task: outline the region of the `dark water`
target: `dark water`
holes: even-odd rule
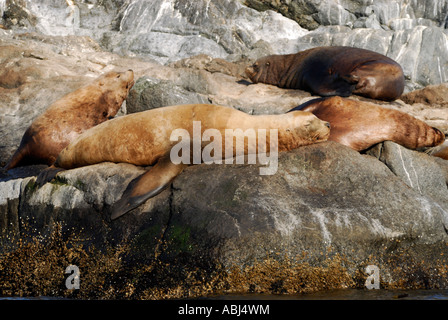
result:
[[[258,294],[228,295],[210,296],[206,299],[229,300],[448,300],[448,290],[390,290],[374,289],[370,290],[352,289],[343,289],[339,290],[331,290],[308,294],[286,295],[262,295]]]
[[[266,300],[448,300],[448,290],[384,290],[380,289],[378,290],[344,289],[339,290],[331,290],[308,294],[285,295],[261,294],[235,294],[210,296],[199,298],[199,300],[261,300],[259,301]],[[0,297],[0,300],[65,300],[64,298],[41,296],[43,297]]]

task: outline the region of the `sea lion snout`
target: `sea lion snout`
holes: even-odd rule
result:
[[[321,120],[323,122],[325,130],[324,131],[323,135],[321,137],[324,139],[322,140],[327,140],[329,138],[331,131],[331,126],[329,122]]]
[[[130,69],[126,71],[123,73],[124,80],[127,82],[127,87],[125,88],[129,89],[132,88],[135,82],[134,79],[134,73],[132,69]]]
[[[304,127],[305,127],[307,131],[315,133],[311,136],[317,141],[324,141],[328,139],[330,135],[330,127],[331,127],[329,122],[321,119],[314,115],[315,114],[310,113],[311,116],[308,123],[306,123]]]
[[[446,138],[446,135],[441,131],[437,128],[433,127],[432,126],[432,130],[433,128],[437,136],[437,138],[435,142],[438,145],[444,142]]]
[[[255,70],[253,65],[251,66],[246,67],[245,72],[245,73],[252,81],[252,77],[253,78],[255,74]]]

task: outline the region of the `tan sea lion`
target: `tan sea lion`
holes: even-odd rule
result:
[[[437,151],[433,153],[431,153],[431,155],[436,157],[441,158],[445,160],[448,160],[448,147],[444,146],[444,147]]]
[[[364,150],[378,143],[385,141],[392,141],[405,147],[411,149],[436,146],[444,142],[445,136],[440,130],[434,128],[406,113],[397,110],[381,107],[372,103],[357,101],[350,99],[338,97],[315,98],[291,110],[295,111],[299,110],[314,113],[319,119],[330,122],[331,128],[329,141],[335,141],[358,151]]]
[[[134,75],[132,69],[125,72],[109,72],[99,77],[90,83],[64,96],[52,104],[39,116],[33,121],[24,134],[17,150],[5,167],[6,171],[15,167],[35,164],[44,164],[51,165],[56,159],[60,151],[84,131],[105,121],[115,116],[129,92],[134,83]]]
[[[341,96],[346,97],[352,94],[356,94],[374,99],[390,101],[400,97],[404,89],[404,75],[401,66],[393,60],[381,54],[364,49],[339,46],[332,47],[318,47],[299,52],[295,54],[281,55],[272,55],[258,59],[252,66],[246,69],[246,73],[252,82],[269,84],[288,89],[302,89],[321,96]]]
[[[54,177],[58,171],[105,162],[128,163],[140,166],[153,166],[150,170],[131,182],[118,202],[111,207],[111,218],[114,219],[129,211],[160,192],[189,164],[189,159],[198,154],[182,154],[188,161],[174,162],[172,153],[177,157],[180,150],[173,152],[174,147],[178,147],[179,143],[172,141],[172,135],[176,132],[188,137],[186,145],[195,144],[193,136],[203,137],[206,132],[214,132],[221,140],[214,139],[226,152],[213,152],[215,159],[231,158],[252,153],[271,152],[271,141],[277,140],[277,152],[289,150],[302,146],[326,140],[329,135],[329,124],[306,112],[295,112],[279,115],[250,115],[230,107],[202,104],[186,105],[163,107],[119,117],[101,124],[86,131],[60,153],[54,165],[37,177],[37,184],[41,185]],[[248,130],[256,135],[256,140],[243,139]],[[243,137],[242,148],[237,148],[237,142],[233,143],[235,137]],[[201,140],[199,153],[203,153],[210,144],[204,145]],[[265,132],[266,144],[260,145],[261,133]],[[278,136],[271,136],[271,130],[278,130]],[[200,123],[199,132],[194,131]],[[230,130],[233,135],[227,136]]]

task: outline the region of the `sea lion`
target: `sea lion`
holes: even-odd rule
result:
[[[346,97],[352,94],[364,96],[369,98],[390,101],[400,97],[404,89],[404,75],[401,66],[393,60],[381,54],[364,49],[340,46],[332,47],[318,47],[299,52],[295,54],[279,55],[272,55],[258,59],[254,64],[246,69],[246,73],[253,83],[263,83],[289,89],[302,89],[321,96],[341,96]]]
[[[445,135],[438,129],[434,128],[406,113],[397,110],[381,107],[372,103],[353,100],[352,99],[337,97],[325,97],[311,100],[291,110],[295,111],[299,110],[314,113],[319,119],[330,122],[331,128],[329,141],[335,141],[358,151],[365,150],[378,143],[385,141],[392,141],[410,149],[416,149],[426,147],[432,147],[443,143],[445,139]]]
[[[35,164],[44,164],[51,165],[56,159],[60,151],[84,131],[109,119],[116,115],[134,83],[134,75],[132,69],[125,72],[109,72],[100,76],[90,83],[64,96],[52,104],[39,116],[33,121],[24,134],[17,150],[5,167],[6,171],[15,167]]]
[[[172,161],[171,149],[178,144],[171,139],[174,130],[179,130],[189,137],[194,136],[194,124],[201,123],[199,134],[201,138],[206,130],[214,130],[220,134],[224,152],[213,155],[219,158],[231,158],[261,151],[258,131],[267,133],[266,146],[274,138],[268,133],[273,129],[279,130],[276,138],[278,152],[289,150],[302,146],[326,140],[329,135],[329,124],[306,112],[294,112],[278,115],[250,115],[230,107],[205,104],[191,104],[158,108],[119,117],[101,124],[86,131],[60,153],[54,165],[38,176],[37,184],[41,185],[53,178],[59,171],[104,162],[129,163],[140,166],[153,166],[149,171],[138,177],[128,185],[120,200],[111,207],[111,218],[115,219],[162,191],[190,163]],[[237,149],[237,143],[233,144],[233,139],[236,135],[227,138],[228,130],[242,133],[251,129],[257,133],[257,141],[243,140],[244,148]],[[270,147],[264,146],[266,154],[271,151]],[[201,153],[206,147],[201,143],[200,147]],[[187,144],[196,142],[187,139]],[[230,149],[228,144],[231,138]]]
[[[438,150],[435,151],[430,153],[431,156],[433,156],[444,159],[444,160],[448,160],[448,146],[444,146]]]

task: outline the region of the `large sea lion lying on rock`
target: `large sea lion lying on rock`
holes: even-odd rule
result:
[[[397,62],[381,54],[364,49],[339,46],[332,47],[319,47],[299,52],[295,54],[279,55],[272,55],[258,59],[252,66],[246,69],[246,73],[252,82],[269,84],[288,89],[302,89],[321,96],[341,96],[346,97],[352,94],[356,94],[374,99],[385,100],[394,100],[402,95],[404,88],[404,77],[402,68]]]
[[[225,152],[213,151],[215,159],[232,158],[237,156],[260,152],[271,153],[272,141],[277,140],[276,149],[280,152],[327,140],[330,131],[328,123],[307,112],[292,112],[280,115],[250,115],[230,107],[202,104],[186,105],[163,107],[119,117],[91,128],[62,150],[53,166],[45,170],[38,176],[37,184],[41,185],[53,178],[58,171],[105,162],[128,163],[140,166],[153,166],[149,171],[132,181],[124,192],[121,199],[111,207],[111,218],[114,219],[129,211],[160,192],[189,164],[191,153],[181,155],[186,161],[179,162],[173,161],[172,149],[180,144],[172,140],[173,133],[178,141],[179,134],[185,137],[186,145],[195,144],[194,136],[210,141],[210,137],[203,138],[206,131],[222,138],[221,140],[212,139],[219,142]],[[247,130],[252,130],[257,139],[244,139],[244,135]],[[234,137],[243,137],[242,148],[233,143]],[[209,145],[199,141],[199,153],[204,152]],[[265,135],[266,144],[260,145],[262,131]],[[272,136],[271,130],[278,130],[276,137]],[[199,132],[194,131],[200,123]],[[233,134],[228,136],[228,130],[232,130]],[[173,154],[178,157],[179,149]]]
[[[132,69],[125,72],[109,72],[99,77],[90,83],[64,96],[52,104],[38,117],[33,121],[24,134],[17,150],[4,168],[7,170],[20,166],[36,164],[44,164],[51,165],[56,159],[60,151],[84,131],[109,119],[116,115],[134,83],[134,75]]]
[[[355,150],[360,151],[367,149],[376,144],[385,141],[392,141],[410,149],[414,149],[437,146],[445,141],[445,135],[438,129],[434,128],[406,113],[397,110],[381,107],[372,103],[365,102],[339,97],[315,98],[291,110],[295,111],[299,110],[314,113],[319,119],[330,122],[331,128],[329,141],[334,141],[350,147]]]

